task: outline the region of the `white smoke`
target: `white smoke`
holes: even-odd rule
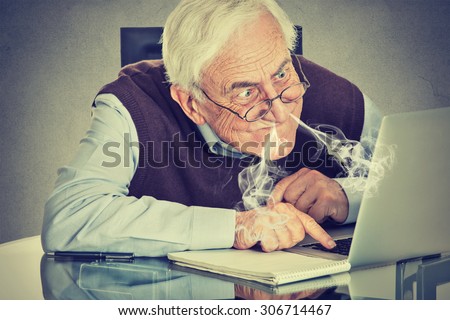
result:
[[[239,173],[238,180],[238,184],[242,194],[242,202],[238,204],[238,205],[243,207],[246,211],[258,208],[266,205],[266,203],[277,181],[281,178],[287,176],[287,172],[275,165],[270,159],[270,147],[274,145],[277,149],[283,142],[278,138],[276,130],[274,126],[270,133],[269,141],[266,141],[261,157],[258,162],[246,168]]]
[[[344,173],[340,182],[347,192],[364,192],[367,198],[376,195],[379,182],[392,167],[395,159],[394,155],[395,145],[377,145],[379,157],[376,162],[372,161],[372,151],[376,142],[375,138],[363,137],[361,141],[349,140],[339,128],[329,125],[322,125],[316,126],[317,129],[312,128],[296,117],[292,115],[290,116],[298,123],[300,128],[307,131],[315,137],[318,145],[317,157],[326,148],[327,152],[336,159],[342,168]],[[237,209],[247,211],[265,206],[277,181],[289,174],[281,168],[276,166],[270,159],[271,147],[277,148],[284,142],[278,138],[275,126],[270,134],[270,143],[265,143],[264,148],[260,161],[242,170],[238,177],[238,182],[242,195],[242,201],[237,205]],[[366,179],[370,169],[371,180]]]
[[[316,126],[317,129],[312,128],[296,117],[292,115],[290,116],[298,123],[300,127],[313,135],[318,143],[318,147],[317,156],[326,148],[329,155],[334,157],[342,168],[344,172],[341,176],[347,178],[340,181],[345,190],[353,193],[364,192],[365,197],[374,197],[377,193],[379,182],[392,167],[395,161],[395,145],[377,144],[378,159],[374,162],[372,158],[372,151],[374,150],[376,139],[370,135],[362,137],[361,141],[349,140],[339,128],[329,125],[320,125]],[[370,170],[370,179],[367,178]]]
[[[250,225],[263,227],[275,230],[285,227],[290,218],[287,214],[275,212],[266,206],[267,202],[276,183],[280,178],[287,176],[287,172],[276,166],[270,159],[270,148],[274,146],[278,149],[284,143],[278,138],[275,125],[269,136],[269,141],[265,141],[263,151],[259,162],[249,166],[240,172],[238,179],[238,184],[242,193],[242,200],[237,206],[237,210],[242,211],[254,210],[252,213]],[[261,228],[257,227],[251,230],[240,224],[235,231],[236,237],[242,239],[244,243],[248,242],[252,243],[261,242],[276,242],[278,241],[273,234],[261,232]],[[252,232],[252,230],[259,230],[259,232]]]

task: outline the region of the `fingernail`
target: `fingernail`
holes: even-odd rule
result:
[[[328,245],[331,249],[335,247],[336,247],[336,243],[332,240],[329,240],[327,243]]]

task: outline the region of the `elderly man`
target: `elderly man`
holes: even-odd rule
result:
[[[171,14],[163,28],[163,61],[145,61],[125,67],[117,80],[102,88],[95,100],[91,127],[83,140],[74,160],[60,170],[55,189],[46,204],[42,238],[44,251],[76,250],[133,252],[140,256],[160,256],[172,251],[232,247],[246,249],[258,244],[267,252],[291,247],[309,234],[330,249],[336,244],[319,224],[327,219],[340,223],[354,221],[358,205],[354,195],[345,192],[334,177],[342,173],[340,166],[325,153],[311,162],[306,148],[312,137],[298,129],[298,120],[336,125],[351,139],[358,140],[379,122],[377,114],[356,86],[302,57],[291,54],[296,42],[295,29],[287,16],[274,0],[183,0]],[[256,163],[265,154],[286,176],[278,181],[269,200],[260,207],[237,210],[243,196],[239,183],[240,173]]]

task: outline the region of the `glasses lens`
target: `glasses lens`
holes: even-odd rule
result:
[[[252,122],[258,120],[262,118],[269,112],[270,108],[270,103],[267,101],[262,101],[262,102],[256,105],[248,111],[246,115],[246,119],[248,122]]]
[[[282,102],[287,103],[293,102],[297,100],[305,94],[306,89],[303,84],[304,83],[298,83],[287,88],[283,91],[280,98]]]

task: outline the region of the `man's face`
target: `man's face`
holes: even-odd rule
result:
[[[237,112],[243,116],[253,103],[247,103],[247,98],[255,95],[257,101],[276,97],[283,89],[292,84],[300,81],[292,63],[284,38],[277,24],[271,15],[264,14],[254,23],[250,24],[242,34],[229,42],[224,51],[205,72],[201,86],[212,100]],[[204,103],[198,105],[199,110],[207,122],[223,141],[232,145],[242,152],[261,156],[264,151],[264,145],[268,140],[271,132],[275,129],[277,134],[271,139],[270,158],[274,160],[284,157],[292,151],[295,141],[297,122],[291,118],[290,114],[298,118],[302,110],[302,98],[295,102],[284,104],[279,98],[273,101],[271,111],[260,120],[250,123],[205,99]]]

